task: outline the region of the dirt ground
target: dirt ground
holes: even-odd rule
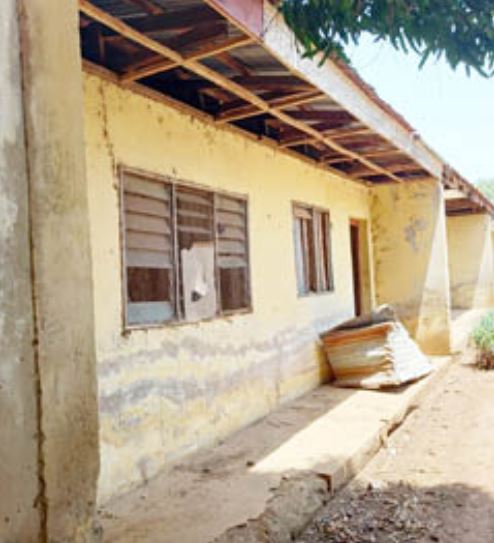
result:
[[[309,526],[297,543],[335,543],[370,542],[383,543],[400,542],[494,543],[494,371],[486,372],[475,369],[469,362],[471,355],[453,365],[445,377],[422,403],[392,435],[378,454],[349,486],[338,493]]]

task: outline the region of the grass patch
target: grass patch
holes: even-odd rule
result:
[[[473,331],[471,336],[474,344],[477,350],[477,357],[476,364],[479,368],[487,370],[490,369],[494,369],[494,312],[490,312],[485,315],[477,326]]]

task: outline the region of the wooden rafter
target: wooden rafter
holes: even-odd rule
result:
[[[227,39],[220,43],[209,43],[193,53],[183,57],[187,60],[199,60],[205,58],[239,47],[247,45],[253,40],[247,36],[237,36],[232,38]],[[122,82],[134,81],[179,67],[180,63],[165,59],[161,56],[156,56],[154,63],[144,66],[131,69],[121,76]]]
[[[164,13],[151,17],[147,17],[135,20],[132,25],[135,29],[146,34],[148,33],[168,31],[182,31],[187,30],[196,26],[198,21],[205,24],[222,20],[222,18],[213,10],[206,6],[200,6],[177,11],[173,11]]]
[[[229,52],[225,50],[216,54],[216,59],[224,65],[233,70],[237,73],[246,76],[251,76],[253,71],[242,62],[229,53]]]
[[[414,163],[404,163],[399,164],[394,164],[386,165],[386,170],[393,173],[410,172],[418,172],[423,170],[423,167]],[[367,168],[360,168],[353,169],[348,172],[351,175],[356,177],[363,178],[368,176],[373,175],[373,172]]]
[[[320,121],[349,122],[354,121],[351,115],[345,111],[329,111],[321,110],[307,109],[305,110],[297,110],[286,112],[295,119],[299,120],[308,121]]]
[[[447,215],[452,216],[458,215],[462,215],[486,212],[486,210],[482,204],[475,202],[468,198],[456,198],[454,199],[447,199],[445,204],[446,210]]]
[[[313,137],[302,134],[298,131],[285,131],[285,135],[280,141],[280,146],[285,147],[290,147],[302,145],[312,145],[318,142],[319,140]],[[323,135],[328,135],[338,130],[338,127],[343,127],[346,123],[341,119],[333,119],[332,121],[328,120],[311,126]],[[331,137],[334,141],[335,137],[331,136]]]
[[[311,144],[316,143],[317,140],[315,138],[304,135],[299,136],[285,137],[280,142],[280,147],[286,148],[303,145],[307,145]]]
[[[254,89],[283,91],[283,89],[296,90],[310,90],[311,86],[306,82],[292,76],[271,76],[239,76],[232,79],[237,84],[248,89]]]
[[[148,13],[152,15],[157,15],[162,13],[162,9],[155,4],[150,0],[123,0],[128,4],[139,7]]]
[[[368,158],[386,157],[390,156],[390,157],[398,155],[402,155],[405,156],[405,152],[401,150],[397,149],[380,149],[382,150],[371,151],[364,154]]]
[[[184,56],[188,53],[182,52],[185,50],[189,51],[196,50],[216,40],[222,39],[224,37],[226,30],[226,26],[225,21],[216,21],[212,23],[199,23],[194,27],[167,40],[167,47],[175,51],[182,51],[180,54]]]
[[[356,139],[361,139],[364,137],[368,137],[373,135],[375,133],[369,128],[360,128],[362,129],[346,130],[341,130],[339,134],[336,129],[330,136],[339,141],[350,141]]]
[[[272,106],[267,102],[237,82],[213,70],[196,60],[186,58],[178,52],[163,44],[146,36],[119,19],[102,10],[87,0],[79,0],[79,7],[81,12],[134,42],[181,65],[188,70],[256,106],[265,113],[269,113],[294,128],[303,132],[338,152],[354,158],[372,170],[398,182],[402,181],[399,177],[376,164],[359,154],[344,147],[332,139],[322,134],[315,128],[295,119],[283,111]]]
[[[281,109],[306,104],[321,99],[323,95],[319,91],[313,90],[308,91],[301,91],[287,95],[272,97],[266,100],[270,107]],[[224,123],[255,116],[261,113],[258,107],[248,104],[243,101],[239,101],[234,104],[228,104],[222,108],[216,117],[218,123]]]
[[[463,193],[468,201],[487,212],[494,217],[494,203],[492,202],[474,186],[467,181],[457,172],[449,166],[445,165],[443,170],[442,181],[443,185],[447,188],[458,190]],[[454,200],[447,200],[446,205],[450,201]]]

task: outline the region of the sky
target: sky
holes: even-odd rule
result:
[[[381,97],[403,116],[417,130],[428,145],[470,181],[475,182],[484,179],[494,179],[494,78],[486,79],[472,72],[468,77],[463,66],[453,71],[445,61],[429,60],[423,68],[419,69],[419,57],[411,53],[398,52],[386,44],[373,42],[371,38],[365,37],[358,46],[352,47],[348,52],[353,65],[366,82],[373,86]]]

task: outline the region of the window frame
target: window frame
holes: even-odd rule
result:
[[[294,256],[297,298],[304,298],[327,295],[335,292],[335,286],[333,260],[333,241],[332,237],[333,229],[333,224],[331,218],[331,213],[329,209],[317,205],[313,205],[298,201],[292,201],[291,215],[292,219],[292,236],[294,247]],[[297,210],[302,210],[310,213],[310,221],[311,225],[314,260],[313,264],[316,276],[317,290],[313,290],[301,291],[299,287],[299,262],[297,258],[297,243],[295,227],[295,221],[302,218],[297,215]],[[317,228],[316,213],[322,219],[326,214],[328,223],[326,233],[327,237],[326,241],[327,261],[326,259],[327,273],[327,280],[328,284],[327,288],[321,288],[320,268],[324,265],[324,260],[321,259],[320,251],[317,247],[317,242],[319,235]],[[302,255],[304,262],[306,256]]]
[[[252,294],[252,276],[250,252],[250,228],[249,199],[248,195],[215,188],[205,185],[120,164],[118,168],[119,239],[121,274],[121,312],[122,330],[124,335],[133,331],[166,328],[191,325],[253,313]],[[127,174],[141,178],[146,181],[160,183],[170,187],[171,199],[171,222],[173,246],[173,265],[174,301],[175,317],[168,321],[152,323],[129,323],[128,318],[128,304],[127,249],[124,186],[124,177]],[[206,192],[213,198],[213,212],[215,279],[215,284],[217,300],[215,315],[198,320],[186,320],[180,307],[179,252],[177,218],[177,200],[176,193],[179,188],[189,189]],[[245,254],[247,275],[246,294],[249,302],[245,308],[229,310],[221,310],[221,293],[218,242],[216,201],[218,196],[222,196],[243,202],[245,206]]]

